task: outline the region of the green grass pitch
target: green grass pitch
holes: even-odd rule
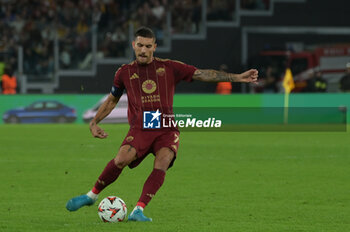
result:
[[[76,212],[68,212],[65,208],[66,201],[76,195],[86,193],[93,185],[96,179],[108,161],[114,157],[128,129],[126,125],[101,125],[110,135],[104,140],[92,138],[87,125],[0,125],[0,173],[1,179],[0,202],[0,231],[133,231],[137,232],[154,231],[211,231],[263,231],[270,232],[303,231],[308,232],[337,231],[341,232],[350,231],[350,132],[258,132],[212,133],[187,132],[181,134],[180,147],[177,160],[173,168],[168,171],[164,185],[145,210],[145,214],[154,219],[152,223],[125,222],[113,224],[101,222],[97,214],[97,205],[83,208]],[[109,195],[117,195],[125,201],[130,212],[138,199],[144,182],[152,169],[153,157],[149,156],[139,167],[133,170],[126,168],[118,180],[101,193],[99,200]]]

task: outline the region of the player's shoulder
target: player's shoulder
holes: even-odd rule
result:
[[[168,65],[179,64],[184,64],[183,62],[176,60],[168,59],[164,59],[156,57],[155,56],[155,60],[158,62],[160,62]]]
[[[116,70],[115,75],[119,72],[120,73],[126,71],[126,70],[134,65],[135,65],[135,61],[133,61],[128,64],[123,64]]]
[[[119,72],[121,72],[124,68],[125,70],[126,64],[121,65],[117,70],[116,69],[115,75]]]

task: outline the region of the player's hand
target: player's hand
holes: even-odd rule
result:
[[[240,82],[251,83],[257,83],[258,81],[258,70],[254,69],[251,69],[247,71],[240,74]]]
[[[97,125],[92,123],[90,123],[90,131],[93,137],[98,138],[99,138],[103,139],[108,137],[108,134],[102,129]]]

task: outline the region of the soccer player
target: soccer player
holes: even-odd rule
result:
[[[99,193],[106,187],[115,181],[126,166],[133,168],[139,165],[149,153],[153,153],[155,157],[153,170],[145,182],[141,195],[135,207],[128,217],[128,221],[152,221],[152,219],[145,216],[143,210],[155,195],[164,182],[166,172],[174,163],[179,145],[179,132],[177,128],[143,129],[143,115],[145,111],[154,111],[152,120],[162,113],[172,114],[175,85],[182,80],[189,82],[196,80],[210,82],[239,82],[252,83],[257,82],[258,72],[255,68],[239,74],[233,74],[215,70],[199,69],[193,66],[177,61],[160,59],[153,56],[156,46],[155,36],[151,29],[142,26],[135,33],[134,41],[132,43],[136,58],[131,64],[121,66],[115,74],[114,81],[111,92],[90,123],[90,131],[94,137],[104,139],[109,135],[97,124],[102,120],[114,109],[125,89],[128,99],[128,119],[130,128],[115,158],[108,163],[92,188],[87,194],[75,197],[68,201],[66,207],[70,211],[75,211],[86,205],[92,205],[97,199]]]

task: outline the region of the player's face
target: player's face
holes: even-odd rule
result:
[[[132,43],[133,48],[135,53],[136,59],[139,64],[148,64],[152,62],[153,58],[153,54],[157,46],[153,38],[149,38],[138,36]]]

